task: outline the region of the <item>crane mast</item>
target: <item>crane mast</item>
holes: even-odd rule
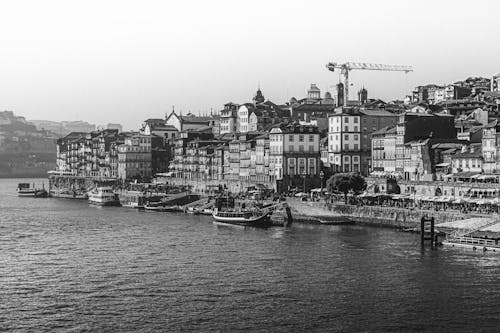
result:
[[[497,82],[496,86],[495,88],[495,83],[499,78],[500,80],[500,73],[499,73],[495,75],[494,75],[491,80],[491,91],[499,90],[498,84]]]
[[[413,71],[413,68],[410,66],[375,64],[367,63],[347,62],[342,64],[334,62],[329,62],[326,66],[328,70],[333,72],[337,69],[340,69],[341,74],[344,76],[344,106],[347,106],[347,104],[349,93],[349,72],[352,70],[370,70],[393,71],[402,71],[406,73]]]

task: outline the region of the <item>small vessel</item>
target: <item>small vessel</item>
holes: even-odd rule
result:
[[[199,213],[199,214],[204,215],[212,215],[213,213],[213,209],[209,208],[206,208],[202,210]]]
[[[269,213],[266,212],[264,213],[258,210],[220,210],[215,208],[212,214],[214,220],[214,224],[221,224],[242,226],[263,227],[268,227],[272,225],[272,222],[269,217]]]
[[[149,201],[144,205],[144,209],[149,211],[164,212],[176,212],[181,211],[180,207],[176,205],[167,205],[165,202],[161,201]]]
[[[131,208],[135,208],[139,209],[144,208],[146,201],[146,194],[142,191],[132,190],[130,190],[125,192],[120,195],[120,204],[124,207]]]
[[[48,197],[48,193],[42,185],[42,188],[36,188],[34,183],[32,187],[30,183],[19,183],[17,188],[17,192],[19,197],[37,197],[44,198]]]
[[[120,202],[118,194],[115,193],[111,187],[98,187],[91,190],[88,194],[88,200],[90,204],[102,206],[120,206]]]

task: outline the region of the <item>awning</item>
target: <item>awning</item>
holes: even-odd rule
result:
[[[462,172],[454,174],[452,175],[456,178],[472,178],[472,176],[476,175],[480,175],[480,173],[478,172],[472,172],[468,171],[470,172]]]
[[[393,197],[391,198],[397,200],[404,199],[409,199],[410,197],[409,195],[403,194],[394,194],[390,197]]]
[[[472,188],[471,191],[474,192],[479,193],[477,192],[488,193],[495,193],[499,190],[492,188]]]
[[[171,172],[163,173],[156,173],[155,176],[160,177],[170,177],[174,175],[174,173],[172,170]]]
[[[440,163],[435,165],[437,166],[435,167],[447,167],[451,164],[447,163]]]
[[[498,179],[498,176],[492,175],[480,175],[480,176],[476,178],[480,180],[494,179]]]

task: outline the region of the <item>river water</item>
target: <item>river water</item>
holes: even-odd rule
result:
[[[497,331],[500,323],[500,255],[453,248],[421,249],[417,235],[387,229],[356,226],[316,226],[295,224],[291,228],[243,229],[213,226],[210,218],[170,213],[139,212],[130,209],[90,207],[86,202],[61,199],[16,198],[15,190],[18,180],[0,180],[0,331],[65,332],[96,331],[142,332],[163,331],[338,331],[347,332],[370,331]]]

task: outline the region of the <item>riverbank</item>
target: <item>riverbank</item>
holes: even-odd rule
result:
[[[304,201],[288,198],[287,202],[291,208],[294,217],[294,221],[316,221],[320,223],[327,221],[343,223],[347,221],[369,225],[389,227],[403,229],[420,228],[420,221],[423,215],[431,216],[435,218],[436,223],[442,223],[476,217],[485,217],[489,215],[475,213],[471,214],[462,213],[458,211],[446,210],[435,211],[431,210],[411,209],[393,207],[348,205],[340,203],[331,203],[308,201]]]

